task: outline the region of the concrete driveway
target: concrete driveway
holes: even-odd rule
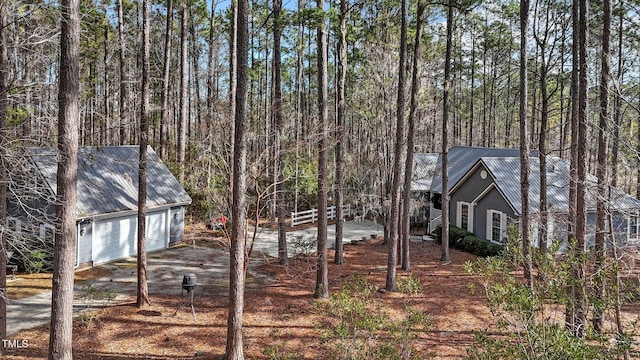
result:
[[[182,279],[185,274],[194,273],[197,277],[196,296],[213,295],[226,296],[228,290],[229,258],[227,250],[190,245],[178,247],[149,254],[147,271],[149,293],[152,300],[154,295],[169,295],[182,296]],[[74,312],[80,313],[85,311],[120,303],[135,301],[137,277],[136,258],[130,258],[99,266],[109,270],[108,276],[76,283],[74,287]],[[50,323],[51,291],[46,291],[35,296],[11,301],[7,309],[7,327],[8,335],[12,335],[20,331]],[[248,284],[260,284],[260,278],[254,275],[255,262],[249,270]]]
[[[349,243],[352,241],[357,241],[374,236],[383,236],[383,227],[367,219],[362,221],[349,221],[343,223],[343,243]],[[316,251],[317,231],[317,227],[307,229],[287,232],[288,255],[291,257],[301,253]],[[277,257],[278,252],[277,243],[277,231],[269,229],[259,228],[257,234],[257,240],[255,241],[254,250],[270,257]],[[333,248],[335,244],[335,225],[328,225],[328,248]],[[249,231],[249,240],[251,240],[253,232],[253,227]]]
[[[152,253],[148,257],[148,285],[150,297],[157,295],[169,295],[182,296],[182,279],[185,274],[194,273],[197,278],[196,296],[227,296],[229,281],[229,249],[210,248],[194,245],[184,245],[177,247]],[[129,258],[100,266],[109,270],[109,275],[75,284],[74,309],[77,313],[119,303],[134,301],[136,295],[137,267],[135,258]],[[50,323],[51,291],[47,291],[38,295],[10,302],[7,309],[7,329],[9,337],[21,331]],[[260,286],[267,280],[263,276],[255,271],[261,260],[277,256],[277,232],[269,229],[259,229],[256,237],[252,259],[248,266],[247,287]],[[314,252],[316,247],[317,228],[287,232],[289,257],[304,252]],[[382,227],[366,220],[361,222],[344,222],[344,237],[345,243],[376,235],[382,235]],[[335,236],[335,225],[331,225],[328,230],[329,247],[333,247]],[[251,228],[248,236],[251,240],[253,232]]]

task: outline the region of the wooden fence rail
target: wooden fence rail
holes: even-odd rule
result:
[[[318,210],[314,208],[314,209],[304,211],[294,212],[291,213],[291,225],[293,226],[308,223],[312,223],[317,221],[318,215]],[[327,216],[330,221],[336,218],[336,206],[331,206],[327,208]],[[343,216],[351,216],[351,204],[347,205],[343,205]]]

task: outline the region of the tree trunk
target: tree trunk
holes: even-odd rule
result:
[[[570,170],[569,204],[567,240],[571,241],[576,240],[577,196],[577,181],[578,146],[579,88],[579,62],[575,60],[579,58],[579,47],[580,35],[578,30],[579,26],[579,6],[577,0],[572,3],[572,57],[571,90],[571,104],[570,108],[571,138],[570,153],[571,157]],[[576,297],[576,286],[573,284],[567,287],[569,301],[566,303],[565,325],[568,331],[575,335],[576,329],[576,308],[574,300]],[[572,267],[572,273],[574,277],[578,277],[578,266]]]
[[[79,51],[80,37],[79,0],[63,0],[61,4],[62,16],[61,26],[59,94],[58,133],[58,143],[59,159],[57,173],[56,226],[54,252],[49,350],[48,359],[72,359],[72,344],[73,292],[76,239],[76,215],[78,152],[79,84]]]
[[[181,0],[181,30],[180,39],[181,45],[180,62],[181,66],[180,81],[180,113],[177,132],[177,159],[179,170],[179,182],[184,185],[186,144],[186,135],[188,119],[188,54],[187,41],[188,43],[187,29],[188,13],[186,0]]]
[[[452,41],[453,13],[453,0],[449,0],[447,8],[447,33],[444,76],[443,97],[442,132],[442,145],[441,156],[442,178],[441,201],[441,219],[442,223],[441,240],[441,261],[446,263],[450,262],[449,251],[449,216],[448,171],[448,141],[449,103],[450,80],[451,64]],[[483,138],[482,143],[486,144],[486,126],[483,125]],[[485,107],[484,115],[486,119],[486,102]]]
[[[334,257],[334,263],[338,265],[343,265],[343,205],[344,201],[343,180],[343,168],[344,164],[343,155],[343,144],[345,132],[344,129],[346,121],[346,104],[345,93],[347,69],[347,44],[346,37],[347,29],[346,24],[349,17],[348,0],[340,0],[339,27],[338,56],[338,78],[336,91],[337,103],[337,108],[335,158],[335,197],[336,213]]]
[[[404,117],[406,100],[405,95],[406,74],[407,60],[407,0],[401,0],[401,29],[398,74],[397,105],[396,114],[396,126],[395,143],[393,157],[394,161],[393,166],[393,175],[391,191],[390,228],[388,247],[388,258],[385,290],[389,291],[396,291],[396,269],[398,261],[398,250],[399,234],[401,226],[401,215],[400,210],[401,192],[404,158],[405,140]]]
[[[471,77],[471,81],[469,113],[468,133],[467,138],[467,146],[473,146],[473,135],[475,130],[474,127],[474,120],[475,114],[474,110],[475,100],[475,61],[476,63],[475,56],[476,39],[475,32],[475,20],[472,26],[472,32],[471,63],[470,68],[471,72],[470,77]]]
[[[103,65],[105,69],[103,80],[104,81],[103,88],[104,93],[103,96],[104,118],[100,122],[100,139],[99,144],[103,146],[111,144],[111,138],[109,135],[111,125],[109,120],[111,116],[109,93],[110,89],[109,80],[109,71],[107,71],[108,67],[109,55],[108,47],[109,43],[109,31],[110,25],[104,25],[103,52],[104,50],[103,59]],[[105,6],[105,11],[104,18],[108,19],[107,9]]]
[[[149,36],[149,5],[147,0],[143,0],[143,25],[142,44],[143,48],[142,61],[141,102],[141,112],[139,138],[139,168],[138,191],[138,204],[137,227],[138,231],[137,248],[137,295],[136,306],[141,309],[146,305],[150,305],[149,298],[147,280],[146,230],[146,224],[147,162],[148,131],[149,103],[149,55],[150,51]]]
[[[6,155],[7,138],[7,115],[8,95],[7,76],[9,68],[6,31],[8,0],[0,0],[0,159],[5,159]],[[0,231],[0,339],[7,339],[7,319],[6,268],[7,262],[6,231]],[[0,224],[7,224],[7,191],[8,171],[4,165],[0,165]],[[5,354],[5,347],[0,345],[0,355]]]
[[[603,331],[604,321],[603,313],[605,309],[598,305],[605,302],[605,277],[603,273],[606,254],[605,241],[605,236],[608,232],[606,225],[606,201],[608,193],[607,176],[607,140],[606,135],[608,130],[609,112],[610,54],[611,24],[611,0],[603,0],[603,25],[602,40],[600,94],[600,111],[599,118],[597,164],[596,173],[598,184],[598,194],[596,204],[595,262],[595,295],[597,299],[594,307],[593,322],[594,330],[598,332]]]
[[[124,145],[129,143],[128,138],[129,133],[128,128],[130,121],[128,117],[128,92],[126,70],[126,45],[124,25],[124,10],[122,0],[117,0],[118,16],[119,46],[120,93],[120,104],[119,108],[120,112],[120,125],[119,144]]]
[[[237,0],[237,40],[235,50],[237,77],[235,100],[234,142],[233,169],[233,186],[231,220],[230,276],[229,305],[227,328],[227,340],[225,354],[225,360],[240,360],[244,359],[242,331],[245,281],[244,271],[246,242],[245,233],[245,216],[246,206],[245,202],[246,176],[246,138],[248,59],[248,0]]]
[[[169,104],[169,82],[171,59],[171,50],[173,27],[173,0],[167,0],[166,27],[165,33],[164,60],[162,78],[161,112],[160,127],[160,156],[164,161],[168,160],[168,155],[169,119],[170,115]]]
[[[230,81],[229,92],[229,111],[230,117],[235,116],[236,112],[236,106],[237,102],[236,98],[238,81],[237,59],[238,53],[237,49],[238,45],[238,0],[231,0],[231,6],[233,10],[233,24],[230,35],[231,39],[230,43],[229,74]],[[236,141],[232,141],[229,151],[228,161],[229,177],[228,208],[231,212],[233,207],[234,180],[233,168],[234,170],[233,155],[235,152],[234,145]],[[231,127],[230,131],[235,134],[235,121],[230,121]],[[248,33],[245,41],[249,41]],[[248,28],[248,19],[247,21],[247,30]]]
[[[547,194],[547,138],[549,110],[549,101],[547,87],[547,73],[548,69],[546,64],[544,44],[542,44],[541,54],[540,77],[541,107],[541,117],[539,143],[539,179],[540,183],[539,200],[539,212],[540,216],[538,244],[540,253],[546,254],[548,246],[548,217]]]
[[[612,166],[610,178],[610,184],[612,188],[617,188],[618,176],[619,141],[620,129],[622,116],[621,112],[622,104],[622,96],[616,90],[614,97],[614,116],[613,133],[611,138],[612,142],[611,153],[611,164]],[[617,68],[618,84],[623,84],[624,77],[623,62],[622,58],[623,48],[624,16],[624,1],[621,0],[619,4],[619,17],[618,50],[618,64]]]
[[[281,69],[282,60],[281,57],[281,44],[282,20],[280,15],[282,6],[282,0],[273,0],[273,9],[274,23],[273,34],[274,38],[273,63],[273,101],[274,133],[276,137],[275,143],[274,168],[276,214],[278,222],[278,264],[288,266],[288,256],[285,225],[286,215],[286,208],[284,192],[284,164],[285,160],[282,148],[283,118],[283,105],[282,92]]]
[[[579,40],[578,44],[579,62],[579,82],[578,125],[577,171],[576,200],[576,226],[575,230],[576,242],[576,254],[580,260],[585,251],[586,239],[586,215],[587,211],[586,202],[587,147],[588,97],[588,74],[587,53],[588,9],[586,0],[579,0]],[[574,274],[576,286],[575,304],[575,336],[584,337],[585,333],[587,304],[586,299],[585,271],[584,264],[579,263]]]
[[[404,192],[402,218],[405,219],[404,226],[402,230],[403,235],[402,248],[402,270],[406,271],[410,271],[411,266],[410,259],[410,216],[411,194],[411,184],[413,176],[414,145],[416,114],[418,106],[418,93],[420,85],[419,72],[419,60],[421,56],[421,43],[423,20],[423,16],[426,5],[422,1],[418,1],[416,32],[414,43],[411,90],[410,107],[410,111],[408,121],[407,144],[407,156],[405,166]]]
[[[214,131],[215,102],[218,98],[217,89],[217,79],[214,79],[215,73],[214,69],[217,58],[213,56],[217,52],[215,34],[215,22],[216,16],[215,12],[216,6],[216,1],[212,1],[211,5],[209,29],[207,65],[207,135],[209,148],[213,154],[215,142],[213,141]]]
[[[320,15],[318,23],[317,34],[318,99],[318,134],[319,138],[318,145],[318,221],[317,250],[317,272],[314,298],[327,298],[329,293],[328,284],[327,234],[327,229],[328,225],[327,218],[327,163],[328,153],[327,149],[328,95],[327,35],[324,8],[324,0],[317,0],[316,3]]]
[[[522,251],[524,259],[524,276],[528,286],[533,292],[532,261],[530,251],[531,246],[530,242],[529,227],[529,213],[530,209],[529,205],[530,167],[530,158],[528,136],[528,121],[527,112],[528,92],[527,87],[528,83],[527,48],[527,37],[529,17],[529,0],[520,0],[520,21],[521,25],[520,40],[520,106],[519,110],[520,132],[520,155],[521,169],[520,173],[521,183],[521,201],[522,205],[521,212],[521,223]]]

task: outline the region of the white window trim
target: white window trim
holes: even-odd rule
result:
[[[22,222],[20,219],[13,217],[7,217],[7,228],[9,231],[13,231],[16,233],[20,233],[22,230]],[[12,222],[12,220],[15,224],[15,229],[12,229],[9,225],[10,222]]]
[[[507,222],[507,218],[506,214],[498,210],[488,209],[487,212],[486,226],[487,224],[486,232],[487,240],[495,243],[502,244],[504,239],[506,238]],[[500,214],[500,230],[501,230],[499,239],[493,239],[493,214]]]
[[[55,236],[56,230],[55,226],[54,226],[50,224],[44,223],[40,225],[40,240],[44,243],[46,240],[46,229],[48,229],[48,228],[53,230],[54,238],[54,243],[55,241]]]
[[[473,204],[467,202],[459,201],[457,202],[456,221],[456,226],[462,228],[462,208],[463,206],[467,206],[468,210],[467,228],[465,230],[470,231],[468,232],[473,232]]]
[[[636,214],[633,214],[627,217],[627,238],[628,242],[638,242],[640,239],[640,232],[639,234],[640,226],[640,215]],[[635,218],[635,224],[636,230],[635,234],[631,234],[631,222],[632,218]]]

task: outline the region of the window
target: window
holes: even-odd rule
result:
[[[43,243],[53,245],[55,242],[55,227],[49,224],[42,224],[40,227],[40,239]]]
[[[506,214],[499,211],[493,210],[487,210],[487,239],[494,242],[501,243],[506,236],[507,224],[508,223]]]
[[[633,215],[628,218],[628,240],[631,241],[636,241],[640,240],[640,216],[636,215]]]
[[[7,220],[7,227],[9,231],[19,233],[21,230],[21,220],[18,219],[13,217],[8,217]]]
[[[501,221],[501,214],[497,212],[492,212],[492,226],[491,230],[492,234],[492,240],[501,241],[502,234]]]
[[[457,226],[470,232],[473,232],[473,208],[470,203],[462,202],[457,202],[456,225]]]
[[[12,217],[8,217],[7,220],[7,241],[11,242],[15,241],[18,237],[20,232],[21,232],[22,223],[19,219]]]
[[[441,194],[436,194],[438,193],[434,194],[433,193],[432,200],[431,198],[433,205],[434,209],[442,210],[442,202]]]

